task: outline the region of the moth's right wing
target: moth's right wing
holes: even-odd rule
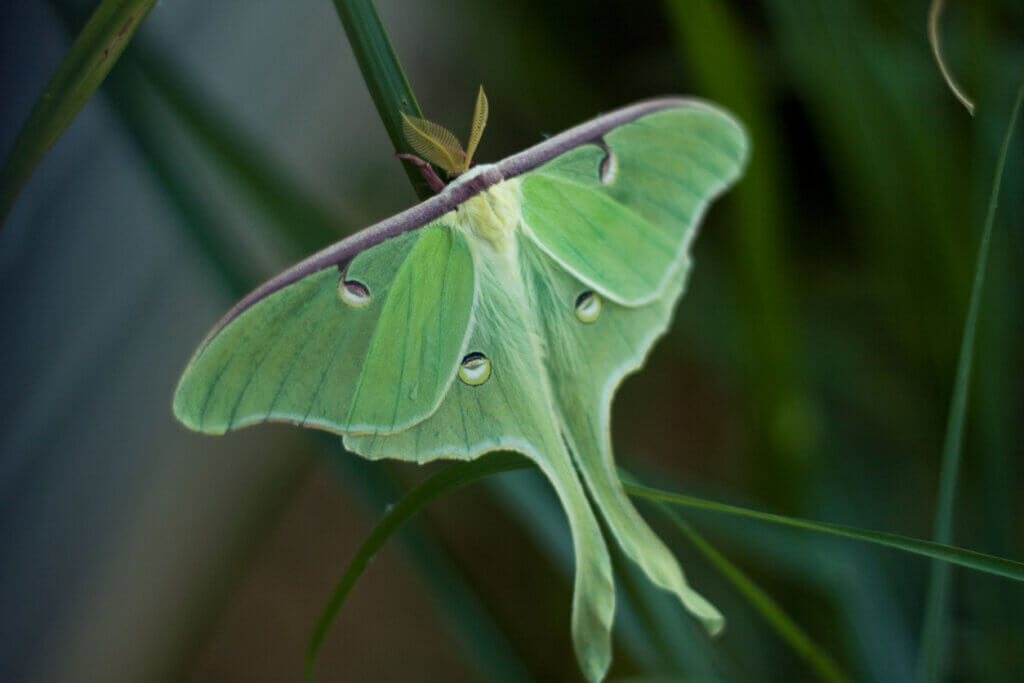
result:
[[[387,240],[356,255],[342,274],[338,267],[328,267],[308,275],[256,301],[211,333],[190,361],[178,385],[173,404],[175,415],[191,429],[215,434],[263,421],[285,421],[341,433],[386,433],[398,431],[422,420],[435,411],[454,377],[467,340],[475,287],[472,260],[464,237],[456,230],[438,221]]]

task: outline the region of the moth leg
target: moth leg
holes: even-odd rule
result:
[[[411,162],[416,165],[422,175],[432,190],[437,194],[444,190],[445,184],[438,176],[431,165],[422,159],[414,155],[405,153],[396,153],[395,156],[400,159]]]

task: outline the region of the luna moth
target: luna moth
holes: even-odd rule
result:
[[[467,149],[441,125],[405,117],[405,132],[436,195],[308,257],[248,294],[215,325],[189,362],[174,396],[174,413],[188,428],[215,434],[264,421],[284,421],[341,434],[345,448],[370,459],[393,458],[421,463],[443,458],[469,460],[494,450],[515,450],[530,458],[549,480],[566,512],[574,546],[575,578],[570,622],[575,654],[587,680],[601,681],[610,666],[614,589],[610,557],[593,509],[600,511],[614,539],[655,584],[671,593],[714,635],[724,626],[720,612],[689,586],[677,561],[630,503],[616,474],[609,429],[611,399],[622,378],[640,368],[653,342],[665,332],[690,269],[689,248],[708,203],[739,178],[749,150],[744,128],[724,110],[702,100],[671,97],[644,101],[604,114],[493,164],[470,165],[487,117],[487,102],[481,88]],[[449,173],[443,183],[427,162]]]

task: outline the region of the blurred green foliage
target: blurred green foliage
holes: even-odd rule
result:
[[[926,538],[932,527],[942,438],[979,235],[996,155],[1017,84],[1024,76],[1024,9],[1010,0],[951,4],[943,21],[946,57],[979,109],[972,120],[946,89],[927,44],[924,3],[845,0],[668,0],[656,3],[522,2],[444,5],[454,36],[442,46],[464,70],[446,75],[447,89],[418,93],[427,118],[457,125],[466,120],[477,83],[485,83],[493,112],[479,158],[503,156],[603,110],[662,93],[689,93],[717,101],[736,112],[752,132],[754,155],[746,179],[710,211],[695,250],[695,268],[672,333],[656,350],[645,370],[625,384],[615,405],[613,434],[620,460],[663,487],[787,513]],[[927,571],[926,562],[838,541],[686,513],[686,518],[748,574],[856,680],[909,680],[914,675]],[[194,86],[171,50],[158,51],[142,39],[126,52],[105,89],[189,231],[233,295],[261,276],[235,260],[230,238],[205,210],[203,192],[162,141],[157,105],[190,131],[213,167],[233,179],[241,202],[262,213],[299,254],[327,242],[337,221],[263,152],[260,142],[231,129],[231,113]],[[1012,558],[1024,557],[1024,508],[1021,286],[1024,210],[1023,144],[1019,135],[1011,148],[996,225],[980,336],[953,540],[959,546]],[[613,678],[659,673],[703,680],[805,680],[814,676],[719,573],[671,525],[659,530],[679,554],[692,582],[725,612],[731,625],[723,639],[709,641],[625,570]],[[488,670],[488,650],[544,680],[575,680],[568,646],[546,648],[520,634],[510,605],[523,596],[514,587],[489,591],[470,549],[456,548],[460,518],[442,503],[425,528],[406,541],[439,605],[491,640],[467,649],[476,677]],[[1023,589],[988,576],[956,571],[947,656],[949,678],[959,680],[1014,680],[1024,671]],[[520,533],[525,548],[567,578],[571,562],[549,528],[559,516],[535,480],[519,475],[494,486],[494,503],[468,498]],[[379,507],[369,476],[383,488],[408,485],[410,475],[401,468],[382,467],[375,475],[343,453],[345,480]],[[423,548],[421,532],[445,545],[453,560],[439,568]],[[423,65],[396,47],[413,80]],[[463,608],[475,594],[488,608]],[[564,621],[543,631],[563,638]],[[536,619],[559,613],[535,605]],[[391,199],[396,211],[409,196]]]

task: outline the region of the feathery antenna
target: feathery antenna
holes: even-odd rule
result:
[[[421,159],[437,166],[447,172],[449,176],[460,174],[468,170],[474,153],[478,145],[487,121],[488,113],[488,101],[481,85],[476,102],[470,135],[468,151],[463,150],[460,142],[449,130],[431,121],[402,114],[403,130],[406,139]]]
[[[473,156],[476,150],[483,133],[487,120],[489,111],[487,98],[481,85],[479,89],[478,95],[475,106],[471,131],[466,152],[465,166],[464,170],[468,170]]]

